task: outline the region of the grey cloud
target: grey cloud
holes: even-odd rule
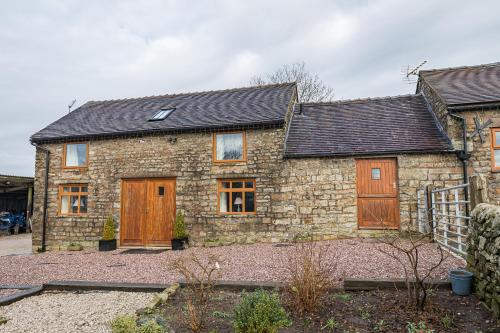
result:
[[[32,175],[34,152],[28,142],[29,136],[66,113],[68,104],[76,97],[78,105],[90,100],[118,98],[231,87],[247,85],[252,75],[269,72],[285,63],[305,61],[308,67],[334,88],[337,98],[351,98],[409,93],[415,89],[403,82],[400,72],[402,66],[428,60],[428,68],[475,64],[498,61],[500,24],[497,16],[500,6],[496,1],[483,1],[480,7],[472,2],[442,1],[398,1],[392,0],[358,1],[305,0],[297,1],[216,1],[52,1],[20,1],[4,3],[0,15],[0,173]]]

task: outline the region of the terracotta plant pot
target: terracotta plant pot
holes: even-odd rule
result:
[[[117,248],[117,246],[116,239],[112,240],[99,240],[99,251],[109,251],[116,250]]]

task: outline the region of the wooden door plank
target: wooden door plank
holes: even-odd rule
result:
[[[146,202],[146,182],[143,180],[122,180],[122,195],[120,223],[120,246],[137,246],[144,245],[144,226]]]
[[[153,179],[148,181],[147,217],[146,228],[145,243],[150,246],[167,246],[171,244],[172,234],[175,217],[175,180],[169,179]]]

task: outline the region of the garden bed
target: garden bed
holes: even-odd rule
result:
[[[301,316],[288,306],[285,293],[280,294],[283,303],[293,323],[290,327],[280,330],[280,332],[406,332],[408,323],[413,323],[417,326],[422,321],[428,329],[433,329],[437,332],[498,332],[500,328],[492,318],[491,313],[479,302],[475,296],[462,297],[453,294],[447,290],[436,291],[432,297],[426,311],[419,313],[415,312],[413,308],[407,305],[407,292],[390,290],[375,291],[332,292],[327,295],[323,306],[316,315]],[[217,290],[211,297],[207,314],[206,331],[222,332],[234,332],[233,323],[234,310],[242,299],[242,292],[231,290]],[[167,320],[177,333],[191,332],[183,323],[183,317],[182,313],[185,309],[187,289],[181,289],[178,293],[157,309]]]

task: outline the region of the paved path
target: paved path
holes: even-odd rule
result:
[[[0,257],[3,256],[14,255],[31,254],[32,250],[31,233],[23,233],[25,234],[13,235],[0,235]]]

